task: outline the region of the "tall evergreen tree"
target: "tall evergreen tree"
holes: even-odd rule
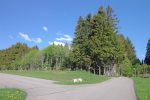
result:
[[[123,37],[125,36],[118,34],[120,35],[117,35],[118,42],[121,44],[121,48],[123,49],[124,55],[125,56],[131,61],[132,65],[135,65],[136,63],[140,63],[139,59],[137,59],[135,49],[130,39],[128,38]]]
[[[88,30],[88,27],[86,27],[86,24],[84,19],[80,16],[76,27],[75,33],[75,37],[73,41],[73,48],[71,56],[72,60],[74,64],[74,65],[78,66],[75,68],[82,69],[86,69],[86,65],[85,62],[89,62],[90,58],[89,60],[87,53],[86,55],[86,51],[88,46],[88,32],[87,34]]]
[[[148,65],[150,65],[150,40],[149,38],[146,49],[147,50],[146,53],[144,62]]]
[[[92,25],[92,31],[90,35],[90,46],[92,59],[94,68],[96,71],[98,68],[99,74],[103,73],[104,74],[112,74],[111,71],[113,71],[113,67],[116,62],[117,64],[118,51],[119,53],[118,45],[116,37],[116,27],[114,26],[115,24],[115,17],[114,19],[112,15],[112,11],[109,11],[106,14],[103,7],[100,7],[98,14],[94,15]],[[110,8],[108,9],[110,10]],[[100,71],[101,70],[103,71]]]
[[[134,46],[133,45],[130,39],[127,37],[126,42],[126,54],[129,60],[131,61],[132,65],[135,65],[137,59]]]

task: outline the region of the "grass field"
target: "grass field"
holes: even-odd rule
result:
[[[138,100],[150,100],[150,78],[142,78],[136,77],[138,78],[133,78],[135,85],[136,92],[137,94]]]
[[[58,81],[55,83],[69,85],[75,84],[73,82],[74,77],[75,78],[82,78],[83,80],[83,82],[81,83],[75,83],[78,84],[87,84],[98,83],[106,80],[110,78],[103,76],[95,75],[82,71],[3,71],[2,73],[14,74],[19,75],[31,77],[46,79],[51,80]]]
[[[0,100],[25,100],[26,94],[24,91],[17,89],[9,89],[5,88],[7,89],[0,89]]]

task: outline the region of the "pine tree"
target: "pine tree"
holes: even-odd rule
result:
[[[91,54],[93,63],[94,64],[92,65],[96,67],[94,69],[99,71],[99,74],[111,74],[113,69],[114,64],[117,63],[118,51],[119,51],[118,46],[117,40],[116,37],[116,29],[114,25],[115,25],[115,20],[112,15],[112,12],[110,11],[109,10],[106,14],[103,7],[100,7],[100,8],[97,15],[94,15],[92,25],[92,31],[90,35],[90,44]],[[100,71],[101,70],[103,71]]]
[[[126,42],[126,54],[129,60],[131,61],[132,65],[135,65],[137,59],[134,46],[133,45],[130,39],[127,37]]]
[[[146,63],[144,64],[150,65],[150,40],[149,38],[147,45],[146,49],[147,49],[144,62]]]
[[[86,63],[84,63],[88,60],[89,60],[87,55],[86,52],[88,44],[88,37],[87,30],[88,32],[85,21],[80,15],[79,20],[77,24],[75,33],[75,37],[73,41],[73,48],[71,56],[72,60],[76,67],[76,68],[81,69],[86,69]]]

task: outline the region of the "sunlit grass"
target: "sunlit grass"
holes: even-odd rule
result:
[[[24,91],[17,89],[12,89],[2,88],[4,89],[0,89],[0,100],[25,100],[26,94]]]
[[[3,73],[6,73],[19,75],[31,77],[46,79],[51,80],[57,81],[55,82],[59,84],[64,84],[69,85],[74,84],[73,81],[74,78],[82,78],[83,80],[83,82],[79,83],[75,83],[78,84],[89,84],[102,82],[110,78],[108,78],[108,77],[96,75],[83,71],[6,71],[4,72],[3,70]]]
[[[138,78],[133,78],[135,85],[135,89],[137,94],[138,100],[150,100],[150,78],[142,78],[136,77]]]

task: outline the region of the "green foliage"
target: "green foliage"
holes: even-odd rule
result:
[[[59,46],[55,45],[51,45],[44,49],[42,52],[45,56],[44,58],[44,62],[42,63],[44,63],[44,67],[47,68],[56,69],[60,69],[69,68],[70,66],[70,61],[69,56],[70,52],[69,45],[66,44],[65,46],[57,45]],[[61,68],[62,67],[64,68]]]
[[[89,29],[91,18],[90,20],[90,15],[88,15],[87,18],[86,22],[81,16],[79,19],[77,26],[76,25],[75,37],[73,41],[73,49],[71,55],[71,61],[73,62],[73,66],[79,69],[88,69],[87,67],[89,66],[86,66],[90,63],[90,59],[88,53],[89,49],[88,51],[88,43],[89,45],[88,36],[88,32],[91,30]]]
[[[133,75],[133,71],[132,67],[131,69],[132,65],[129,59],[127,58],[125,58],[125,59],[121,65],[120,64],[121,69],[121,73],[123,76],[127,76],[131,77]]]
[[[143,65],[141,65],[137,63],[138,64],[134,65],[134,69],[135,73],[136,76],[140,76],[140,74],[143,74]]]
[[[69,56],[70,52],[69,45],[66,44],[65,46],[57,45],[59,46],[55,45],[51,45],[44,49],[45,50],[40,51],[37,46],[32,47],[26,54],[20,57],[21,58],[17,60],[12,63],[8,66],[12,66],[11,67],[11,69],[17,70],[39,70],[56,69],[62,69],[69,68],[70,66],[70,60]],[[6,69],[10,69],[10,68],[7,68],[9,67],[3,65],[3,66],[0,67],[1,70],[4,70],[4,68]]]
[[[98,11],[98,13],[93,16],[92,17],[89,13],[87,16],[85,20],[81,17],[80,17],[76,27],[75,36],[74,40],[73,41],[73,49],[71,55],[71,59],[73,63],[75,69],[80,69],[87,70],[91,69],[95,72],[93,73],[104,74],[106,73],[105,71],[114,73],[113,72],[113,71],[115,64],[121,63],[124,59],[125,53],[125,46],[122,50],[122,47],[118,40],[117,35],[117,26],[118,20],[116,19],[112,9],[109,5],[106,10],[106,12],[102,6],[101,6]],[[109,66],[111,67],[108,68],[108,65]]]
[[[121,53],[120,58],[122,60],[119,60],[124,62],[120,62],[118,63],[122,65],[119,67],[120,73],[120,75],[122,71],[123,73],[121,74],[127,76],[129,75],[130,77],[133,71],[134,70],[135,75],[136,74],[139,73],[139,69],[140,71],[139,67],[138,67],[135,66],[140,66],[138,65],[141,63],[139,59],[137,59],[134,48],[129,38],[125,38],[123,35],[119,34],[118,36],[117,34],[117,38],[120,48],[120,52],[121,50],[120,55]],[[125,64],[128,63],[128,59],[131,63],[131,65]],[[134,66],[136,67],[133,69],[132,66]]]
[[[135,49],[130,39],[128,38],[127,37],[125,46],[126,50],[126,54],[128,58],[134,66],[136,63],[137,58],[135,53]]]
[[[127,54],[126,52],[126,48],[125,45],[126,47],[125,43],[126,45],[126,40],[124,36],[125,35],[119,34],[117,34],[117,38],[118,44],[120,48],[119,47],[120,51],[120,55],[121,53],[119,60],[120,58],[120,62],[118,63],[121,63],[125,58]]]
[[[147,74],[150,74],[150,65],[143,65],[143,74],[144,74],[146,75],[143,77],[147,77],[146,73]]]
[[[4,89],[0,89],[0,100],[25,100],[26,95],[27,95],[24,91],[17,89],[10,89],[2,88]]]
[[[117,38],[121,48],[119,49],[123,49],[120,51],[123,51],[121,52],[125,54],[122,56],[126,57],[131,61],[132,65],[135,65],[136,63],[140,63],[140,62],[139,58],[138,60],[136,56],[134,47],[130,39],[129,38],[125,38],[123,35],[119,34],[118,36],[117,34]]]
[[[150,66],[147,66],[147,70],[149,74],[150,72]]]
[[[4,69],[2,70],[7,69],[13,69],[13,67],[11,65],[15,62],[19,60],[21,60],[19,59],[25,55],[25,54],[29,52],[30,48],[25,44],[17,43],[16,44],[11,46],[11,47],[4,50],[1,50],[0,53],[0,67],[1,65],[0,69]]]
[[[30,69],[30,70],[34,69],[38,69],[41,68],[42,62],[40,60],[42,56],[41,52],[40,51],[36,49],[31,49],[33,50],[29,50],[31,51],[23,57],[20,62],[20,66],[22,69],[26,69],[26,70]]]
[[[114,21],[112,20],[114,20],[111,15],[112,15],[110,11],[106,16],[106,14],[104,10],[102,6],[101,8],[100,6],[99,13],[93,17],[92,28],[93,26],[92,31],[90,35],[90,42],[91,46],[90,44],[91,55],[93,55],[93,57],[92,57],[95,62],[97,62],[98,66],[99,65],[107,64],[110,65],[110,63],[116,63],[117,61],[116,62],[118,52],[116,36],[116,31],[114,27],[113,28]]]

